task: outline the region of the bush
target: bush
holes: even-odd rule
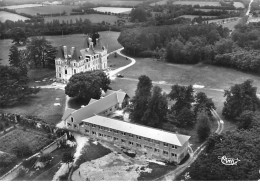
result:
[[[6,167],[15,162],[17,158],[16,157],[15,155],[10,154],[6,153],[2,153],[1,155],[0,153],[0,167]]]
[[[150,50],[146,50],[139,53],[140,58],[141,57],[154,57],[155,56],[155,52]]]

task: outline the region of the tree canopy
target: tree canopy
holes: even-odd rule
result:
[[[211,132],[210,127],[210,122],[211,122],[208,116],[208,113],[204,111],[202,112],[200,112],[197,118],[197,131],[198,137],[201,142],[206,140],[209,136]]]
[[[32,94],[36,94],[39,90],[38,88],[30,88],[28,85],[28,79],[27,77],[20,68],[14,67],[4,66],[0,66],[0,105],[1,107],[11,105],[13,105],[19,102]]]
[[[229,119],[234,120],[239,117],[242,113],[243,111],[247,110],[251,111],[255,111],[260,107],[260,103],[258,98],[256,94],[257,90],[257,88],[253,86],[253,81],[249,80],[247,80],[241,84],[237,84],[231,87],[231,89],[225,91],[225,92],[224,96],[226,97],[226,101],[224,103],[224,107],[221,113],[225,116],[224,117]]]
[[[101,90],[107,91],[105,90],[110,89],[109,85],[111,81],[103,71],[86,71],[88,72],[74,74],[69,80],[68,84],[65,88],[65,94],[66,94],[71,97],[75,97],[81,100],[87,101],[88,102],[91,98],[98,99],[100,98],[102,92]]]

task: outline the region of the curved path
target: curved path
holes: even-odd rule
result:
[[[108,54],[109,55],[110,55],[116,52],[118,54],[123,57],[127,58],[131,60],[131,63],[125,66],[118,68],[114,70],[109,71],[109,77],[111,78],[115,75],[124,70],[128,68],[136,63],[136,60],[133,58],[127,56],[121,53],[121,51],[125,48],[121,48]]]
[[[193,152],[192,148],[189,145],[189,149],[188,151],[190,155],[189,159],[183,164],[179,166],[174,170],[161,177],[156,179],[157,180],[164,180],[168,181],[171,180],[175,180],[177,176],[184,172],[197,158],[200,154],[205,148],[206,141],[205,141]],[[214,109],[211,110],[211,111],[213,115],[217,120],[218,126],[216,131],[214,133],[221,134],[224,128],[224,121],[222,120]]]

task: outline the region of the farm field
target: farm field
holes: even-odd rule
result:
[[[34,153],[50,143],[51,143],[51,139],[48,138],[47,135],[40,132],[33,131],[28,129],[28,130],[25,131],[19,128],[17,128],[1,137],[0,138],[0,150],[4,152],[11,153],[12,153],[12,149],[19,145],[19,144],[23,143],[29,146],[33,153]]]
[[[221,19],[209,20],[208,23],[216,23],[220,24],[224,27],[226,27],[233,31],[235,28],[234,29],[235,25],[237,25],[239,23],[240,19],[239,17],[233,17],[235,18]]]
[[[183,15],[176,18],[184,17],[182,18],[187,18],[193,20],[195,18],[200,17],[196,15]],[[215,16],[200,16],[203,18],[213,19],[217,17]]]
[[[19,13],[24,13],[32,15],[43,14],[52,14],[63,13],[64,11],[69,15],[71,13],[72,9],[76,8],[79,6],[65,5],[51,5],[49,6],[33,7],[22,8],[15,10]]]
[[[163,1],[159,1],[155,3],[151,3],[150,6],[160,5],[164,5],[165,4],[169,1],[167,0],[161,0]]]
[[[14,9],[26,8],[35,7],[39,7],[44,5],[41,4],[21,4],[23,5],[18,5],[4,6],[0,8]]]
[[[100,12],[104,12],[119,13],[124,13],[129,12],[133,9],[131,8],[127,8],[113,7],[99,7],[95,8],[92,8],[95,10]]]
[[[85,0],[85,2],[91,3],[97,5],[102,5],[117,6],[131,6],[129,7],[135,6],[142,3],[144,1],[142,0],[104,0],[106,1],[102,0]]]
[[[7,20],[16,21],[21,20],[23,21],[29,19],[29,18],[19,15],[16,14],[3,11],[0,11],[0,22],[5,22]]]
[[[177,1],[173,2],[173,4],[186,5],[190,5],[195,6],[193,5],[208,6],[221,6],[219,2],[217,1],[209,1],[211,2],[207,1]]]
[[[240,2],[234,2],[234,6],[237,8],[245,8],[244,4]]]
[[[95,14],[87,14],[85,15],[75,15],[67,16],[49,17],[45,17],[44,20],[46,22],[52,22],[54,20],[59,20],[60,24],[63,21],[67,22],[68,21],[69,23],[71,19],[74,22],[76,22],[77,18],[79,21],[80,17],[84,22],[85,19],[89,19],[91,22],[92,23],[98,23],[107,22],[111,24],[114,24],[118,19],[119,18],[113,15],[109,15]]]

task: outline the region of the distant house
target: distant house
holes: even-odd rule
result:
[[[91,38],[87,37],[85,41],[84,45],[82,49],[80,49],[76,47],[71,47],[70,52],[67,46],[59,46],[55,61],[56,73],[56,77],[59,81],[66,82],[71,78],[71,76],[77,73],[95,70],[103,70],[107,69],[107,50],[104,45],[103,47],[101,44],[100,39],[97,39],[96,44],[96,46],[94,46]]]
[[[79,109],[80,110],[67,109],[63,117],[67,129],[73,131],[79,132],[93,139],[106,141],[131,150],[138,152],[146,153],[147,157],[151,158],[155,158],[166,161],[180,163],[183,158],[188,154],[189,136],[178,134],[149,127],[124,121],[111,118],[109,116],[118,110],[123,108],[124,104],[128,104],[129,98],[123,91],[116,91],[108,90],[108,92],[99,100],[92,99],[88,105]]]

